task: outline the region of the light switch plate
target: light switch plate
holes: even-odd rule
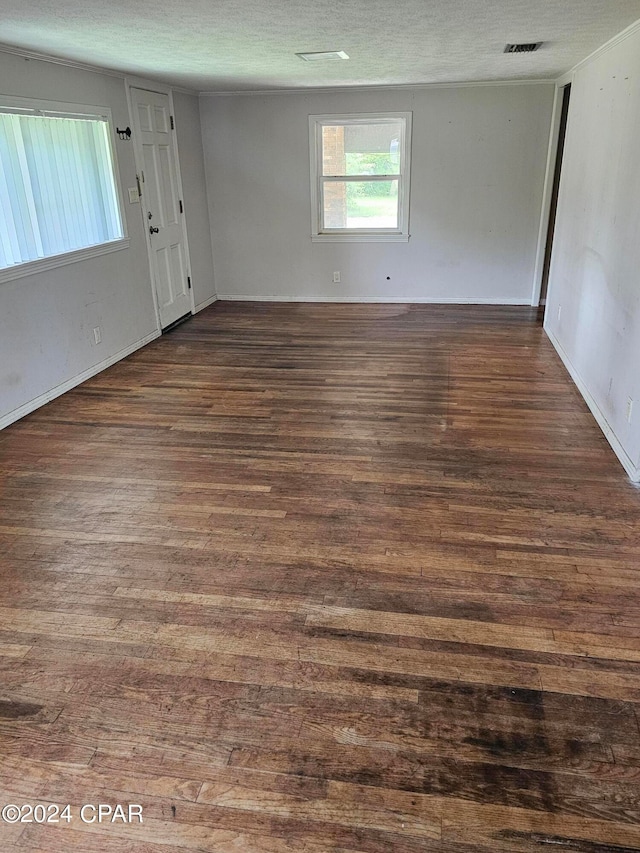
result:
[[[139,196],[137,188],[133,187],[134,188],[128,188],[129,203],[134,204],[139,202]]]

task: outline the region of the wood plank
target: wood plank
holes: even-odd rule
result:
[[[0,826],[0,847],[8,853],[173,853],[179,851],[272,853],[533,853],[552,846],[581,853],[640,852],[640,492],[630,486],[530,309],[500,307],[220,303],[0,433],[0,802],[141,802],[143,825]]]

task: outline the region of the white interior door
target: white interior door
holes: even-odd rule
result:
[[[187,260],[178,190],[178,177],[172,135],[169,95],[131,87],[134,127],[139,151],[142,157],[142,172],[140,184],[142,193],[142,208],[146,226],[149,230],[151,265],[161,324],[165,328],[193,310],[188,283]]]

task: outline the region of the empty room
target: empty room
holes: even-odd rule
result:
[[[277,0],[106,5],[95,0],[4,0],[0,36],[0,852],[10,853],[640,853],[640,0],[418,0],[333,3]]]

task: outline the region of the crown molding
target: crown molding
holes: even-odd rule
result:
[[[6,44],[0,42],[0,53],[5,53],[21,57],[25,59],[51,63],[80,70],[117,78],[123,80],[128,76],[128,72],[118,70],[104,66],[99,66],[86,63],[51,54],[42,53]],[[197,95],[198,91],[160,81],[153,81],[177,92],[190,95]]]
[[[199,93],[196,89],[190,89],[186,87],[179,86],[171,84],[168,84],[172,92],[176,92],[181,93],[186,95],[195,96],[197,97]]]
[[[521,86],[540,85],[553,85],[556,81],[556,77],[530,79],[444,82],[405,84],[373,85],[367,86],[308,87],[273,89],[239,90],[221,90],[201,91],[197,94],[201,97],[225,97],[248,96],[277,95],[305,95],[379,92],[390,91],[409,91],[435,89],[483,87]]]
[[[28,60],[34,60],[56,64],[113,77],[124,79],[124,74],[111,68],[92,65],[73,60],[59,56],[38,52],[5,44],[0,44],[0,52],[15,55]]]
[[[567,85],[573,82],[574,75],[574,71],[570,70],[564,74],[555,81],[558,88],[562,88]]]
[[[577,70],[593,61],[631,36],[640,31],[640,18],[624,30],[617,34],[570,69],[569,74],[573,75]]]

